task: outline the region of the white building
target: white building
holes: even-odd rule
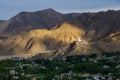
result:
[[[15,75],[16,73],[16,71],[14,70],[10,70],[10,74],[12,75]]]
[[[88,41],[87,43],[84,39],[83,41],[80,37],[77,39],[77,42],[81,42],[81,44],[88,44]]]
[[[79,42],[83,41],[80,39],[80,36],[77,41]]]
[[[111,68],[109,66],[105,65],[103,65],[103,68]]]

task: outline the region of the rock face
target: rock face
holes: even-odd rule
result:
[[[110,10],[106,12],[90,13],[85,13],[80,15],[82,16],[80,16],[74,20],[77,25],[81,25],[85,30],[86,32],[84,36],[86,38],[93,41],[94,40],[99,40],[104,38],[112,34],[116,34],[120,32],[120,22],[119,24],[120,20],[120,11],[116,11]]]
[[[15,36],[10,37],[4,40],[1,40],[0,43],[0,51],[2,55],[7,55],[12,54],[19,55],[19,54],[23,55],[27,57],[42,58],[62,58],[67,56],[85,54],[96,53],[107,52],[111,52],[120,51],[120,22],[119,24],[120,18],[120,11],[111,11],[111,10],[106,12],[90,13],[86,13],[82,14],[78,17],[74,19],[66,21],[48,30],[49,29],[40,29],[32,30],[29,32],[22,32],[22,33]]]
[[[25,31],[28,31],[36,29],[50,29],[55,26],[59,24],[60,24],[66,20],[71,19],[72,19],[79,16],[80,14],[81,13],[77,13],[63,14],[58,12],[52,9],[47,9],[43,10],[34,12],[22,12],[13,17],[9,20],[4,22],[4,23],[1,24],[1,21],[0,23],[0,27],[5,28],[0,30],[3,31],[7,33],[16,34],[18,34]]]

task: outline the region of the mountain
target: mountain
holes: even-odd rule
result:
[[[69,14],[64,14],[65,21],[66,20],[70,20],[75,18],[81,15],[81,13],[67,13]]]
[[[9,37],[9,38],[2,40],[0,40],[0,49],[1,55],[10,55],[14,54],[15,55],[19,55],[28,58],[32,58],[30,57],[37,58],[62,58],[68,56],[75,55],[88,54],[93,53],[112,52],[120,51],[120,22],[119,24],[120,18],[120,11],[116,11],[110,10],[105,12],[91,13],[84,13],[79,16],[76,18],[65,21],[62,23],[50,29],[40,29],[32,30],[28,32],[23,32],[17,35]]]
[[[83,28],[79,26],[73,25],[74,24],[69,22],[65,22],[60,25],[55,27],[56,28],[49,29],[51,30],[41,29],[33,30],[29,32],[18,34],[20,35],[13,36],[5,40],[2,40],[0,44],[0,50],[2,55],[12,55],[10,54],[18,55],[29,58],[30,57],[32,57],[37,58],[35,57],[42,58],[62,58],[67,56],[76,55],[86,54],[95,53],[118,51],[120,51],[120,41],[112,41],[110,42],[98,40],[99,41],[94,41],[90,42],[85,39],[84,36],[86,32]]]
[[[5,20],[7,21],[1,20],[0,21],[0,32],[4,32],[4,31],[9,23],[9,21]]]
[[[91,13],[85,13],[81,14],[81,15],[72,21],[71,22],[76,25],[79,26],[81,26],[86,31],[84,35],[84,38],[90,40],[88,41],[92,40],[90,41],[96,40],[100,40],[109,36],[112,34],[112,35],[117,34],[118,37],[120,37],[118,34],[120,31],[120,22],[119,24],[120,20],[120,11],[118,11],[110,10],[105,12]]]
[[[3,22],[1,19],[0,22]]]
[[[9,24],[5,30],[5,32],[11,33],[13,34],[17,34],[23,31],[29,31],[35,29],[49,29],[54,26],[62,22],[63,22],[64,18],[62,14],[58,12],[54,11],[56,10],[51,9],[47,9],[45,10],[34,12],[22,12],[10,19],[11,23]]]
[[[50,8],[49,9],[41,10],[42,11],[30,12],[22,12],[13,17],[9,20],[4,23],[2,24],[4,25],[0,25],[0,27],[2,27],[5,29],[1,31],[3,31],[7,33],[16,34],[18,34],[25,31],[28,31],[36,29],[50,29],[55,26],[65,21],[65,20],[72,19],[80,15],[80,13],[73,13],[67,14],[63,14],[54,10]]]
[[[83,35],[84,31],[81,29],[77,28],[77,27],[66,22],[65,22],[62,24],[57,28],[56,28],[49,30],[43,29],[33,30],[27,33],[22,33],[20,34],[1,41],[0,48],[1,54],[21,54],[19,53],[28,54],[26,53],[32,54],[36,54],[40,52],[43,52],[55,50],[59,48],[64,47],[67,45],[68,45],[72,42],[77,40],[78,37]]]

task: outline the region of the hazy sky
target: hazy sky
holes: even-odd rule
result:
[[[48,8],[52,8],[58,11],[63,13],[74,12],[94,12],[104,10],[112,9],[119,10],[120,8],[120,0],[0,0],[0,20],[12,18],[11,17],[22,11],[36,11]]]

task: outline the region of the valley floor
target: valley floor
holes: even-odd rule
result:
[[[15,60],[11,59],[1,60],[0,63],[0,80],[120,80],[120,53],[118,52],[111,52],[111,53],[93,54],[87,55],[75,56],[71,56],[61,59],[63,60],[49,59],[42,59],[32,60],[18,59],[20,60],[14,59]]]

